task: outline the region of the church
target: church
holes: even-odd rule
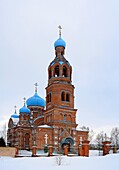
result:
[[[55,151],[62,151],[63,147],[67,145],[70,151],[77,151],[78,146],[83,141],[88,141],[88,130],[78,130],[77,128],[78,124],[76,122],[76,117],[77,109],[74,108],[74,86],[72,83],[72,66],[65,57],[66,42],[62,39],[61,30],[61,26],[59,26],[59,38],[55,41],[54,45],[55,55],[54,60],[49,64],[48,71],[48,84],[46,88],[46,101],[39,96],[37,89],[38,83],[35,84],[35,91],[33,96],[27,99],[27,101],[24,97],[24,103],[23,107],[19,109],[19,116],[16,112],[16,107],[15,112],[10,118],[8,124],[7,141],[10,146],[14,146],[22,149],[31,150],[34,145],[36,146],[38,150],[43,150],[45,146],[52,145]]]

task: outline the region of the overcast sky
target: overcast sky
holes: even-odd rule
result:
[[[62,0],[58,1],[54,0],[19,0],[21,1],[13,0],[0,0],[0,124],[1,128],[4,122],[8,122],[9,117],[14,113],[14,106],[17,105],[17,113],[19,113],[19,109],[23,106],[23,98],[31,97],[34,93],[34,83],[39,82],[38,92],[41,97],[45,98],[45,88],[47,85],[47,70],[48,66],[55,56],[53,43],[58,37],[58,25],[62,25],[62,37],[66,42],[67,46],[66,47],[65,58],[69,61],[73,68],[73,83],[75,87],[75,106],[78,110],[77,115],[77,123],[81,126],[85,125],[90,127],[90,129],[106,130],[119,125],[119,0]]]

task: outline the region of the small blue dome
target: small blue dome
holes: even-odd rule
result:
[[[59,46],[63,46],[65,49],[66,45],[66,44],[64,40],[60,37],[60,38],[55,41],[54,46],[55,48]]]
[[[30,113],[30,109],[28,109],[25,105],[18,111],[21,113]]]
[[[35,96],[33,96],[28,99],[27,98],[26,104],[27,102],[27,106],[41,106],[45,107],[45,103],[46,104],[44,99],[41,98],[37,93],[36,91],[34,95]]]
[[[19,114],[18,116],[16,112],[12,115],[11,114],[11,118],[19,118]]]

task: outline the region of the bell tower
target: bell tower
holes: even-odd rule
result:
[[[51,126],[57,126],[58,128],[60,127],[64,129],[64,127],[71,128],[76,128],[77,124],[76,123],[76,109],[74,109],[74,87],[72,84],[72,67],[69,62],[68,62],[64,56],[65,52],[66,44],[64,40],[62,39],[61,34],[61,26],[59,26],[59,38],[55,41],[54,45],[55,51],[55,57],[53,61],[50,64],[48,68],[48,85],[46,88],[46,106],[45,119],[45,123]]]

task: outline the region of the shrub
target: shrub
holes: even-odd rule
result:
[[[5,147],[6,146],[5,141],[3,137],[1,137],[0,140],[0,147]]]

